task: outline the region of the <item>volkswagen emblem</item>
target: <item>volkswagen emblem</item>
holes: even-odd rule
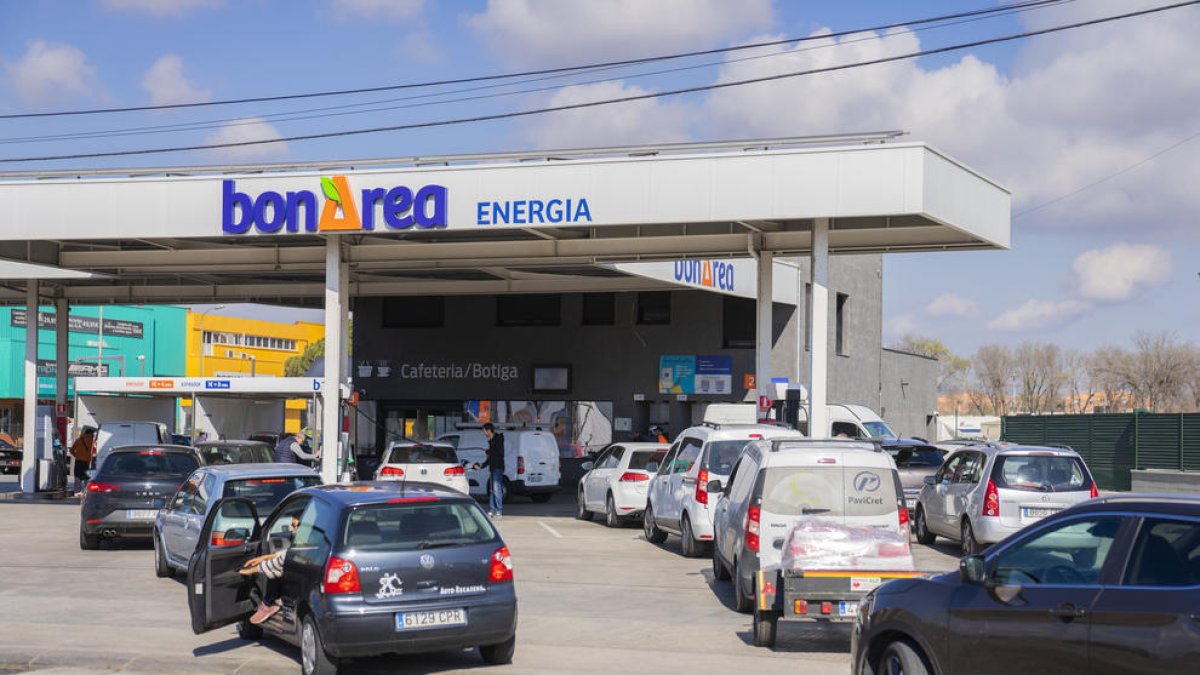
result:
[[[419,560],[421,567],[427,570],[433,568],[435,564],[435,560],[433,556],[429,554],[423,554]]]
[[[854,489],[859,492],[875,492],[881,487],[881,480],[878,474],[870,471],[863,471],[854,476],[853,483]]]

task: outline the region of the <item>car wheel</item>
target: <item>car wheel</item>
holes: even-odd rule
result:
[[[586,507],[583,488],[581,487],[577,494],[577,503],[576,518],[585,521],[591,521],[593,518],[593,514]]]
[[[610,492],[606,499],[605,522],[606,526],[610,528],[618,528],[622,526],[622,520],[617,514],[613,498]]]
[[[479,646],[480,655],[484,662],[490,665],[504,665],[512,662],[515,651],[515,635],[504,642],[495,645]]]
[[[244,640],[251,641],[261,639],[263,635],[263,629],[259,626],[252,624],[248,621],[239,621],[236,626],[239,637]]]
[[[975,555],[979,552],[980,548],[978,543],[974,535],[972,526],[969,519],[964,518],[961,527],[961,550],[963,556]]]
[[[85,532],[82,526],[80,528],[80,548],[83,550],[95,550],[99,548],[99,543],[100,537],[97,535],[90,535]]]
[[[765,611],[755,611],[753,617],[753,633],[754,645],[760,647],[772,647],[775,645],[778,621],[779,617],[778,613]]]
[[[914,518],[914,526],[917,542],[923,545],[931,545],[935,543],[937,537],[928,528],[925,515],[922,507],[918,504]]]
[[[736,562],[732,571],[732,578],[734,590],[734,600],[735,610],[739,613],[750,613],[754,607],[753,599],[750,595],[746,595],[744,592],[739,566]]]
[[[645,539],[649,542],[655,544],[660,544],[666,540],[668,535],[657,526],[652,507],[648,505],[643,520],[643,526]]]
[[[695,558],[700,556],[700,547],[699,542],[694,539],[689,517],[685,514],[682,519],[681,528],[681,551],[684,556],[690,558]]]
[[[167,561],[160,540],[159,534],[155,533],[153,537],[153,544],[155,555],[155,572],[157,577],[162,578],[167,578],[172,577],[174,573]]]
[[[335,675],[338,671],[338,663],[336,659],[330,658],[324,649],[323,642],[312,614],[308,614],[304,617],[301,630],[301,661],[303,675]]]
[[[880,675],[928,675],[929,669],[920,653],[908,642],[898,640],[892,642],[885,648],[876,671]]]
[[[715,580],[722,581],[728,581],[731,577],[729,570],[724,565],[719,558],[718,547],[714,544],[712,556],[712,571]]]
[[[546,503],[552,498],[553,494],[551,493],[538,493],[530,495],[531,500],[536,503]]]

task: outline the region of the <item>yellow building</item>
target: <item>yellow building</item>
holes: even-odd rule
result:
[[[323,324],[304,322],[284,323],[217,315],[189,310],[187,318],[186,373],[187,377],[284,377],[284,365],[287,359],[302,354],[308,346],[325,337]],[[296,431],[300,430],[307,403],[304,399],[287,401],[285,431]]]

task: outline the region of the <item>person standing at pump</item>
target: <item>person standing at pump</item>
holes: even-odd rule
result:
[[[309,462],[315,460],[315,455],[304,450],[302,446],[307,437],[303,431],[284,436],[274,450],[274,462],[279,463],[290,463],[303,464],[302,460]]]
[[[91,427],[85,427],[80,436],[72,445],[69,452],[73,459],[73,472],[75,479],[75,493],[82,492],[83,484],[87,482],[87,470],[95,454],[95,446],[94,441],[95,429]]]
[[[503,434],[497,434],[493,425],[489,422],[484,424],[482,428],[484,434],[488,441],[485,460],[482,464],[476,463],[473,468],[477,470],[486,467],[490,469],[489,516],[496,518],[501,517],[504,494],[505,452]]]

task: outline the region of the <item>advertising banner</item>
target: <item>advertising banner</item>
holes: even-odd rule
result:
[[[727,395],[732,393],[732,357],[723,355],[666,355],[660,356],[659,367],[659,393],[670,394]]]

